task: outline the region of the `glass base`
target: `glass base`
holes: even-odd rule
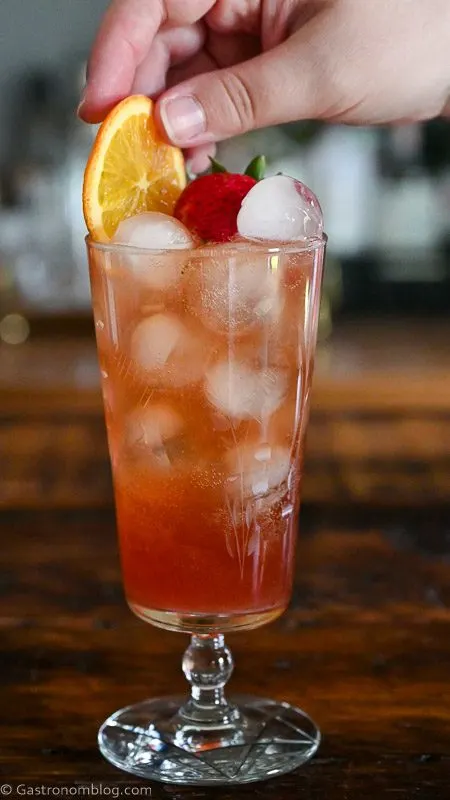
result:
[[[212,634],[216,632],[225,633],[232,631],[251,630],[269,623],[278,618],[286,610],[284,606],[256,612],[248,612],[221,614],[180,613],[143,607],[137,604],[129,602],[130,609],[142,620],[153,625],[170,631],[194,634]]]
[[[243,784],[262,780],[292,771],[310,759],[320,744],[320,733],[312,720],[301,710],[287,703],[249,696],[231,697],[231,707],[235,713],[231,715],[228,724],[209,728],[191,723],[178,712],[184,707],[186,698],[173,696],[141,702],[118,711],[106,720],[98,733],[98,743],[103,756],[118,768],[141,777],[172,784],[205,785]]]

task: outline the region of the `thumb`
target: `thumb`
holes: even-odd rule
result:
[[[284,43],[262,55],[232,67],[199,75],[172,88],[161,96],[156,107],[159,122],[171,143],[181,147],[190,147],[221,140],[258,128],[316,116],[315,103],[319,93],[314,90],[317,80],[311,54],[298,36],[294,35]]]

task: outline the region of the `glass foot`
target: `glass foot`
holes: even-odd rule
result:
[[[100,729],[98,739],[100,749],[105,758],[117,767],[140,777],[175,784],[208,785],[240,784],[258,781],[290,772],[311,758],[319,746],[320,732],[310,718],[299,709],[286,703],[249,696],[238,696],[231,699],[229,708],[235,711],[220,727],[209,728],[190,722],[180,713],[185,707],[185,697],[169,697],[146,701],[120,710],[107,719]]]

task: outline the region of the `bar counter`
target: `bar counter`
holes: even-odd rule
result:
[[[299,704],[320,724],[324,738],[315,760],[290,775],[246,787],[186,788],[151,784],[153,798],[252,798],[352,800],[378,800],[384,796],[426,800],[448,800],[450,780],[450,705],[447,699],[450,652],[450,564],[449,517],[445,508],[420,513],[305,509],[301,519],[295,590],[290,609],[271,626],[229,637],[236,663],[229,692],[258,694]],[[113,787],[145,784],[111,767],[96,750],[97,726],[113,710],[147,697],[185,690],[179,659],[187,643],[186,636],[157,630],[133,617],[122,596],[112,512],[100,510],[66,511],[40,510],[2,512],[1,587],[2,596],[0,677],[2,692],[0,727],[0,766],[3,783],[52,786],[93,784]]]
[[[233,800],[254,797],[281,800],[380,800],[384,797],[427,800],[447,800],[450,796],[450,324],[446,321],[353,321],[343,324],[318,351],[299,532],[295,588],[289,610],[269,627],[228,637],[237,665],[228,690],[287,700],[305,709],[321,727],[324,741],[313,761],[290,775],[246,787],[188,788],[150,784],[152,798]],[[102,758],[95,745],[98,726],[112,711],[142,699],[186,690],[180,666],[187,637],[152,628],[131,615],[123,596],[117,552],[111,485],[93,336],[67,338],[46,336],[17,347],[0,345],[0,550],[1,634],[0,795],[23,796],[25,787],[79,787],[92,784],[92,796],[130,796],[130,790],[149,785],[113,768]]]

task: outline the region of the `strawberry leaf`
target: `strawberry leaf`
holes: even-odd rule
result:
[[[212,157],[208,157],[211,163],[211,171],[213,174],[218,173],[226,173],[228,172],[225,167]]]
[[[257,181],[261,180],[265,177],[266,167],[266,159],[264,155],[259,155],[252,159],[244,174],[249,176],[253,178]]]

